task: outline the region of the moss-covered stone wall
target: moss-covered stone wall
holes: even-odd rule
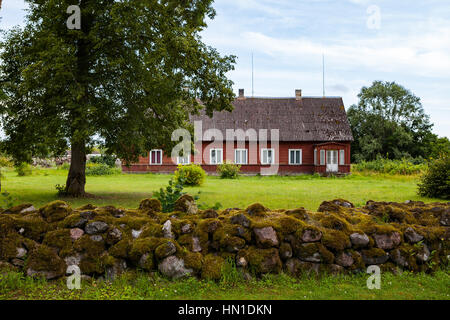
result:
[[[29,203],[0,212],[0,265],[22,270],[27,276],[42,276],[53,279],[65,276],[68,266],[77,265],[84,276],[112,278],[128,269],[138,269],[150,272],[157,271],[173,279],[191,275],[208,279],[220,279],[225,263],[232,263],[246,276],[284,272],[297,276],[303,273],[317,274],[323,272],[339,273],[348,272],[364,272],[369,265],[379,265],[383,270],[396,271],[401,269],[416,272],[431,272],[442,265],[448,265],[450,256],[450,203],[425,204],[421,202],[390,203],[369,201],[363,208],[355,208],[350,202],[340,199],[322,203],[316,213],[301,208],[293,210],[271,210],[260,204],[254,204],[245,209],[229,209],[218,212],[214,210],[198,211],[192,197],[184,196],[178,200],[177,211],[169,214],[161,212],[161,204],[155,198],[142,201],[138,209],[133,210],[89,205],[76,209],[61,201],[53,202],[37,210]]]

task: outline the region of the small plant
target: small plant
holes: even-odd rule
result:
[[[66,191],[66,187],[65,185],[61,185],[57,184],[56,186],[55,184],[55,188],[57,191],[57,196],[59,197],[63,197],[67,195]]]
[[[227,258],[221,269],[221,285],[224,286],[235,286],[243,280],[243,278],[242,273],[241,273],[237,270],[235,260],[231,258]]]
[[[32,173],[32,167],[28,164],[24,162],[21,163],[15,166],[15,170],[19,176],[23,177],[24,176],[30,176]]]
[[[439,158],[431,161],[428,169],[421,178],[421,181],[418,185],[418,191],[419,195],[427,197],[435,198],[450,199],[450,154],[443,153]]]
[[[182,184],[184,186],[198,186],[202,185],[204,181],[206,176],[206,172],[200,166],[193,164],[188,165],[179,165],[175,173],[175,181]]]
[[[1,193],[0,194],[0,209],[5,209],[10,208],[14,206],[14,201],[10,194],[7,192],[3,192]]]
[[[220,164],[217,168],[217,172],[222,179],[236,179],[238,178],[241,167],[242,166],[229,162],[225,162],[227,163]]]
[[[183,190],[184,189],[182,181],[180,183],[179,181],[175,182],[171,179],[168,186],[165,189],[161,188],[160,191],[153,192],[153,196],[161,202],[163,212],[167,213],[168,212],[173,212],[175,206],[175,202],[182,196],[186,194]]]
[[[59,167],[58,165],[58,169],[63,170],[69,170],[70,168],[70,163],[66,162],[62,163]]]

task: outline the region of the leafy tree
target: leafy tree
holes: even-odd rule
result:
[[[419,98],[405,88],[393,82],[374,81],[371,87],[363,87],[359,95],[359,103],[350,107],[348,111],[349,120],[355,140],[352,145],[354,161],[373,160],[380,156],[395,159],[406,157],[425,157],[428,149],[431,136],[432,125],[429,120],[429,116],[425,114]]]
[[[441,154],[450,154],[450,140],[446,137],[439,137],[436,135],[432,134],[429,139],[430,140],[429,145],[429,149],[426,153],[430,156],[429,157],[434,159],[439,158]]]
[[[206,18],[214,18],[213,0],[78,0],[81,11],[81,30],[69,30],[65,24],[70,15],[65,12],[73,0],[25,0],[30,5],[25,27],[8,31],[0,45],[0,80],[4,95],[0,108],[5,136],[4,151],[13,156],[17,163],[29,161],[35,156],[61,155],[70,145],[71,151],[71,164],[66,185],[66,193],[73,196],[83,196],[85,192],[86,155],[90,148],[100,141],[103,147],[128,163],[136,161],[140,155],[157,146],[168,152],[176,142],[170,141],[172,130],[182,127],[190,128],[187,117],[204,107],[210,116],[214,110],[231,110],[234,97],[231,81],[227,80],[226,73],[234,68],[235,56],[222,56],[214,49],[203,44],[199,33],[206,27]]]

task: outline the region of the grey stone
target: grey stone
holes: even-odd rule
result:
[[[174,243],[172,242],[168,242],[166,243],[161,245],[157,248],[159,256],[157,257],[160,259],[162,259],[172,255],[176,253],[177,249]],[[158,249],[158,248],[162,248],[163,249]],[[164,250],[163,252],[161,251]]]
[[[354,260],[351,254],[349,253],[343,252],[337,255],[336,256],[336,264],[343,267],[349,267],[353,265],[354,264]]]
[[[389,258],[389,257],[385,252],[383,255],[375,256],[366,256],[363,250],[362,254],[362,258],[365,264],[368,265],[376,265],[386,263]]]
[[[172,279],[178,279],[189,275],[194,271],[186,268],[184,264],[184,260],[175,256],[171,256],[166,258],[159,264],[158,268],[161,273],[166,276]]]
[[[133,239],[135,239],[139,238],[139,237],[143,231],[141,230],[132,230],[132,235]]]
[[[409,242],[412,243],[416,243],[421,241],[425,238],[424,237],[417,233],[413,228],[409,227],[405,230],[404,235],[405,239]]]
[[[172,239],[174,238],[174,236],[172,232],[172,225],[171,220],[167,220],[164,224],[162,229],[163,233],[163,237],[165,238]]]
[[[280,258],[283,260],[288,260],[286,259],[292,258],[293,254],[292,248],[290,244],[286,243],[282,243],[279,250],[280,254]]]
[[[365,234],[354,233],[350,235],[350,239],[353,245],[360,248],[366,247],[369,243],[370,241],[369,237]]]
[[[23,267],[25,263],[24,260],[16,258],[13,258],[11,261],[12,265],[16,266],[17,267],[21,268]]]
[[[247,267],[248,263],[248,261],[243,257],[238,257],[236,260],[236,265],[237,267],[241,267],[243,268]]]
[[[32,205],[29,207],[24,209],[19,213],[22,214],[36,211],[36,208]]]
[[[311,229],[306,229],[308,230],[305,230],[302,236],[302,241],[306,243],[312,242],[316,242],[320,241],[322,237],[322,233],[320,231]]]
[[[406,258],[399,249],[394,249],[396,250],[392,250],[389,255],[390,259],[399,266],[403,267],[407,267],[409,265]]]
[[[238,224],[246,228],[250,227],[250,220],[243,214],[239,214],[232,217],[231,216],[230,222],[233,224]]]
[[[70,256],[65,258],[64,260],[67,266],[71,266],[74,265],[79,266],[81,262],[82,256],[79,254],[75,254],[77,255]]]
[[[19,259],[24,259],[27,254],[27,250],[21,247],[19,247],[18,249],[17,247],[17,251],[16,258]]]
[[[418,252],[416,256],[417,260],[423,263],[428,261],[430,257],[431,254],[429,248],[428,250],[428,246],[425,244],[423,244],[419,252]]]
[[[198,237],[193,237],[192,242],[192,251],[196,253],[199,252],[203,251],[202,250],[200,243],[200,241]]]
[[[257,243],[261,246],[264,247],[270,247],[277,246],[280,244],[279,243],[276,232],[275,231],[272,227],[267,227],[263,228],[256,228],[253,230],[255,234]]]
[[[108,245],[113,245],[122,240],[122,233],[119,229],[115,228],[112,228],[108,233],[106,239],[106,241]]]
[[[393,249],[398,246],[401,242],[401,237],[399,233],[397,232],[393,232],[390,234],[375,234],[374,237],[375,242],[376,246],[377,247],[384,250],[388,250]]]
[[[101,242],[103,241],[103,237],[100,235],[91,235],[90,238],[93,241],[97,242]]]
[[[79,239],[84,235],[84,231],[83,230],[78,228],[75,228],[70,230],[70,236],[73,241],[75,241]]]
[[[127,269],[127,264],[125,260],[117,260],[115,264],[112,266],[107,268],[105,274],[106,279],[110,280],[114,280],[115,279]]]
[[[86,233],[90,235],[98,234],[103,233],[108,230],[109,227],[107,223],[99,221],[95,221],[86,225],[85,230]]]
[[[188,234],[192,232],[193,230],[191,224],[186,224],[182,226],[181,231],[182,234]]]

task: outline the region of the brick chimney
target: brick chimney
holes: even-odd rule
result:
[[[295,92],[295,96],[296,100],[301,100],[302,98],[302,90],[300,89],[296,89]]]
[[[239,89],[239,95],[238,99],[240,100],[244,100],[245,98],[245,93],[244,89]]]

